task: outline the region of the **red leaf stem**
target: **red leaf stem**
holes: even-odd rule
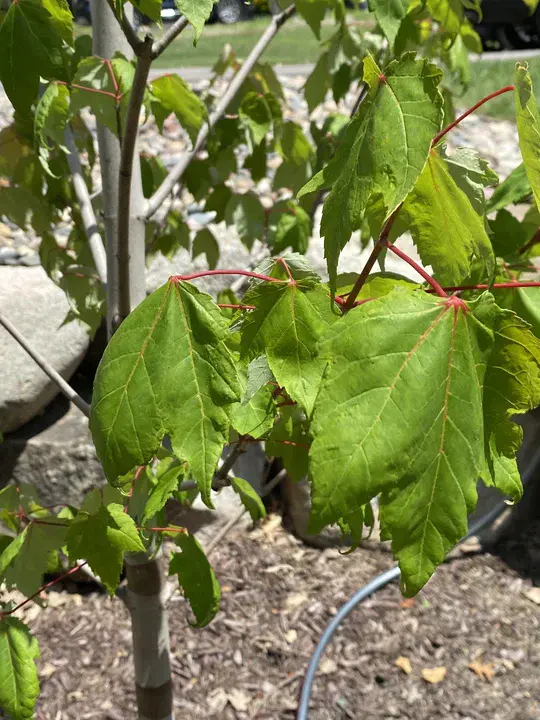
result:
[[[108,59],[104,59],[104,62],[109,72],[113,86],[115,90],[115,96],[118,100],[119,92],[119,88],[112,65],[111,61]]]
[[[393,212],[386,221],[381,231],[379,238],[374,247],[367,261],[345,303],[343,307],[347,310],[351,309],[354,305],[357,297],[372,270],[388,239],[389,234],[401,207],[401,203]]]
[[[451,130],[455,127],[467,117],[487,102],[507,92],[512,92],[514,89],[514,85],[508,85],[486,96],[479,101],[446,127],[441,130],[434,138],[432,142],[432,148]]]
[[[294,278],[293,278],[288,265],[284,259],[285,258],[279,257],[281,258],[276,258],[276,262],[280,264],[284,267],[287,274],[290,282],[293,284],[295,284]]]
[[[171,282],[187,281],[202,277],[217,275],[237,275],[250,277],[270,282],[278,282],[282,283],[287,281],[282,280],[266,275],[250,271],[237,269],[231,270],[212,270],[202,271],[187,275],[176,275],[169,278]]]
[[[449,286],[440,289],[450,292],[467,291],[465,290],[506,289],[532,287],[540,288],[540,281],[508,281],[510,282],[495,283],[491,285],[487,284],[466,285],[458,286]],[[426,292],[435,292],[435,290],[429,290]]]
[[[218,307],[222,309],[231,309],[248,310],[252,310],[256,309],[256,306],[249,305],[237,304],[218,303]]]
[[[187,528],[171,527],[140,527],[137,529],[141,531],[154,532],[166,532],[187,534],[188,532]]]
[[[389,242],[385,242],[385,246],[391,251],[403,260],[419,274],[430,285],[434,292],[441,297],[446,298],[447,294],[437,281],[432,278],[424,269],[404,252]]]
[[[4,617],[13,614],[43,592],[56,584],[60,583],[65,579],[79,570],[88,563],[87,561],[83,561],[59,577],[41,586],[37,591],[14,608],[7,611],[0,611],[0,620]]]

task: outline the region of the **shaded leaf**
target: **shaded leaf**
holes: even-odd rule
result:
[[[531,186],[527,176],[527,172],[524,163],[522,163],[515,168],[505,180],[496,187],[491,197],[487,200],[487,204],[486,208],[488,213],[504,208],[510,204],[517,204],[524,201],[530,197],[532,193]]]
[[[65,145],[64,134],[69,117],[69,91],[66,86],[55,83],[49,83],[45,92],[41,97],[36,108],[34,125],[36,150],[43,167],[48,174],[53,174],[48,163],[51,148],[48,143],[48,138],[52,138],[63,150]]]
[[[213,191],[206,201],[205,206],[205,211],[215,211],[216,215],[214,219],[215,224],[225,220],[225,214],[226,208],[233,195],[232,191],[226,184],[219,184]]]
[[[312,72],[308,78],[304,87],[304,96],[307,103],[309,112],[312,113],[317,106],[324,102],[328,89],[330,88],[331,78],[328,68],[328,53],[324,52],[319,58]]]
[[[241,119],[249,129],[253,143],[256,146],[260,144],[272,127],[272,113],[265,97],[253,91],[246,93],[239,108],[239,115]]]
[[[308,454],[311,437],[309,433],[309,425],[305,415],[297,406],[284,406],[279,409],[279,417],[265,445],[267,455],[281,458],[287,472],[293,481],[299,482],[307,477],[308,469]]]
[[[249,482],[241,478],[234,477],[231,481],[231,484],[234,490],[239,496],[243,504],[254,522],[255,522],[266,517],[266,510],[261,498],[254,489]]]
[[[540,211],[540,116],[532,86],[532,81],[528,69],[528,65],[518,63],[516,67],[515,90],[515,96],[516,118],[520,148],[526,172],[538,208]]]
[[[169,74],[155,79],[150,85],[152,101],[152,109],[159,127],[162,128],[164,121],[171,113],[175,114],[178,120],[194,142],[207,116],[206,107],[199,97],[194,93],[186,82],[178,75]]]
[[[150,492],[144,510],[142,521],[143,525],[150,521],[154,516],[164,508],[167,501],[174,493],[184,475],[184,465],[178,462],[173,460],[165,471],[160,474],[156,483]]]
[[[393,47],[398,31],[407,11],[407,5],[401,0],[369,0],[368,5],[370,11],[374,13],[376,19],[384,34],[388,40],[390,48],[394,48]]]
[[[312,227],[311,218],[305,210],[293,200],[283,200],[274,205],[269,215],[269,223],[267,242],[273,252],[279,254],[288,248],[303,255],[307,250]]]
[[[230,198],[225,211],[225,222],[229,225],[234,225],[243,244],[249,249],[251,249],[255,240],[264,238],[266,221],[265,216],[265,211],[258,197],[252,191],[244,194],[235,194]]]
[[[63,4],[51,2],[45,3],[40,0],[19,0],[10,5],[0,25],[0,80],[6,93],[16,110],[23,114],[28,114],[30,107],[38,98],[39,78],[68,80],[66,69],[66,58],[62,46],[63,36],[62,23],[58,15],[51,14],[55,7],[62,8]]]
[[[264,436],[272,429],[276,412],[276,408],[273,396],[273,389],[270,385],[265,385],[255,392],[250,398],[239,403],[233,407],[231,419],[232,425],[239,435],[248,435],[256,438],[260,438]]]
[[[240,388],[233,360],[226,344],[229,332],[227,323],[210,297],[187,283],[177,282],[173,279],[144,300],[128,317],[114,335],[105,352],[95,379],[91,418],[91,428],[98,455],[110,482],[139,465],[147,464],[154,456],[166,434],[170,437],[173,451],[178,458],[189,463],[191,476],[198,482],[204,500],[211,508],[210,491],[213,475],[224,445],[228,439],[231,405],[240,400]]]
[[[177,575],[179,584],[189,602],[196,619],[196,627],[203,627],[209,624],[218,611],[221,597],[220,588],[212,568],[200,544],[193,535],[179,533],[175,543],[181,548],[181,553],[172,552],[168,575]]]
[[[249,363],[247,374],[247,384],[245,393],[242,402],[245,403],[249,401],[259,390],[274,379],[274,377],[269,367],[266,356],[261,356],[254,359]]]
[[[503,258],[515,255],[520,248],[525,245],[528,239],[527,227],[506,209],[502,209],[497,212],[495,219],[489,221],[489,225],[491,232],[491,241],[495,255]]]
[[[208,228],[204,228],[196,233],[193,241],[192,250],[192,258],[193,260],[201,254],[205,255],[209,269],[215,269],[219,260],[220,252],[218,243],[212,231]]]
[[[296,8],[299,14],[304,18],[319,41],[321,38],[321,25],[326,12],[330,5],[329,0],[296,0]]]
[[[100,578],[110,594],[113,595],[119,583],[125,552],[144,552],[145,548],[140,538],[134,521],[124,510],[123,506],[118,504],[110,504],[106,506],[101,504],[97,507],[90,507],[86,510],[81,509],[69,527],[66,542],[69,555],[73,562],[84,558],[92,569]]]

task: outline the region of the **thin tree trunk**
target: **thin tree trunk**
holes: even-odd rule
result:
[[[105,236],[107,251],[107,299],[109,336],[118,327],[120,295],[126,291],[119,284],[118,239],[118,205],[121,151],[119,141],[108,128],[98,126],[98,135],[102,180]],[[134,162],[131,192],[130,235],[130,267],[128,292],[130,309],[134,309],[145,297],[145,223],[142,216],[145,204],[142,188],[139,162]],[[92,0],[93,42],[93,52],[100,57],[109,58],[119,51],[132,58],[132,51],[106,0]]]
[[[172,685],[170,667],[170,644],[167,612],[164,601],[165,580],[161,560],[150,553],[126,554],[127,595],[126,604],[131,614],[137,702],[139,720],[173,720]],[[98,126],[98,140],[100,155],[103,195],[105,233],[107,252],[107,273],[108,329],[109,337],[114,333],[122,319],[120,309],[127,307],[132,311],[145,297],[145,240],[144,201],[137,151],[130,176],[130,192],[131,198],[128,245],[129,272],[120,272],[118,220],[121,174],[121,148],[119,140],[106,128]],[[118,49],[128,57],[132,56],[131,49],[106,0],[92,0],[93,38],[93,52],[100,57],[111,58]]]

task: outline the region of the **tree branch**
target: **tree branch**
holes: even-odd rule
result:
[[[90,406],[83,399],[37,350],[35,350],[14,326],[0,312],[0,323],[32,358],[48,376],[55,383],[68,399],[72,402],[88,417],[90,416]]]
[[[145,214],[146,219],[152,217],[173,190],[174,186],[180,179],[191,162],[203,147],[212,128],[221,118],[264,51],[283,25],[295,12],[296,8],[292,5],[280,14],[274,16],[267,28],[251,51],[239,70],[231,81],[226,91],[211,114],[207,123],[200,131],[191,151],[183,156],[172,169],[159,187],[149,200]]]
[[[118,17],[117,11],[113,0],[106,0],[106,1],[120,26],[127,41],[136,55],[139,55],[144,44],[144,40],[141,40],[135,29],[129,20],[125,15],[124,7],[122,5],[121,13],[121,17]]]
[[[137,57],[136,69],[127,112],[124,134],[122,143],[119,176],[118,213],[118,245],[119,277],[119,296],[118,311],[119,317],[115,318],[114,322],[117,326],[131,311],[130,284],[130,250],[129,246],[130,226],[131,193],[133,166],[141,110],[152,59],[152,36],[147,36],[143,42],[144,46],[143,51]]]
[[[84,228],[98,275],[103,285],[107,283],[107,264],[106,253],[102,238],[98,230],[98,225],[86,183],[84,178],[78,153],[71,128],[67,126],[65,133],[65,142],[69,152],[67,160],[71,175],[75,194],[79,203]]]
[[[176,38],[185,28],[189,24],[187,20],[184,16],[180,16],[173,24],[162,36],[162,37],[153,44],[152,51],[152,58],[155,59],[159,57]]]

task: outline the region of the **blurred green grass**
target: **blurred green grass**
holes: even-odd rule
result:
[[[225,44],[230,43],[240,58],[245,58],[270,21],[269,16],[264,15],[247,22],[228,25],[218,23],[207,26],[197,46],[193,47],[191,29],[185,30],[153,65],[157,68],[172,68],[213,66]],[[323,25],[320,43],[303,20],[294,18],[282,28],[263,55],[262,59],[273,63],[290,64],[314,63],[321,52],[321,42],[329,38],[333,30],[333,24],[329,22]],[[459,109],[469,107],[486,95],[506,85],[513,83],[516,62],[520,59],[519,51],[515,51],[515,60],[479,60],[471,64],[471,83],[463,95],[455,97],[455,104]],[[506,94],[484,105],[481,112],[491,116],[506,119],[514,119],[514,105],[512,95]],[[528,59],[536,95],[540,98],[540,56]],[[351,16],[360,32],[373,26],[368,12],[354,11]],[[90,27],[76,26],[76,34],[91,33]],[[153,27],[152,31],[157,38],[161,31]]]

